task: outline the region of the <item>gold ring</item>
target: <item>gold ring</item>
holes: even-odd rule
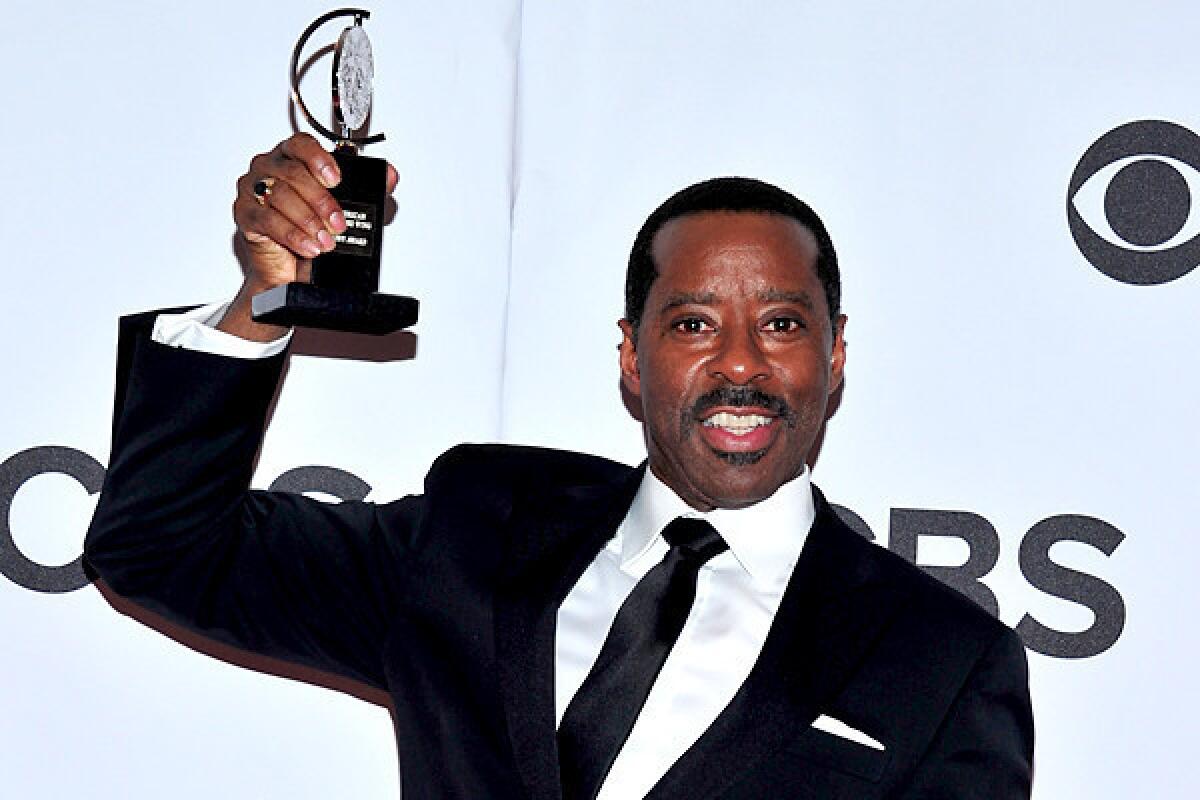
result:
[[[272,177],[265,177],[255,182],[252,188],[252,192],[259,205],[265,207],[267,204],[267,200],[271,193],[276,179]]]

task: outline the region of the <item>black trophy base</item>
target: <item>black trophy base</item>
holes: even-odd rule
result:
[[[320,287],[304,282],[291,282],[258,294],[252,300],[252,310],[254,321],[291,327],[304,327],[380,335],[394,332],[415,324],[418,314],[418,301],[411,297]]]

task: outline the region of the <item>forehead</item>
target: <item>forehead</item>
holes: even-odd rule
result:
[[[675,290],[681,286],[705,286],[715,290],[719,285],[732,289],[739,285],[758,290],[764,288],[787,289],[803,288],[820,290],[816,267],[818,248],[814,235],[797,220],[787,216],[765,212],[722,212],[694,213],[675,218],[665,224],[654,238],[652,251],[658,274],[653,289]]]

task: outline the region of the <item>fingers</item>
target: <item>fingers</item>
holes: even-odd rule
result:
[[[332,155],[311,135],[302,133],[286,139],[273,149],[252,159],[246,173],[238,180],[233,209],[234,220],[246,244],[252,270],[260,281],[269,282],[293,280],[292,273],[307,266],[304,262],[335,248],[335,235],[345,232],[346,224],[340,206],[328,190],[341,182],[340,170]],[[388,163],[386,182],[388,194],[394,190],[398,181],[397,170]],[[269,193],[261,197],[254,193],[255,183],[270,179]]]
[[[340,207],[326,188],[326,183],[340,179],[335,161],[310,135],[299,134],[286,140],[269,153],[261,154],[252,159],[248,172],[239,179],[234,207],[234,217],[239,229],[248,241],[258,243],[269,240],[299,256],[310,258],[334,248],[333,235],[345,230],[345,222]],[[269,195],[263,198],[255,196],[253,189],[257,181],[272,179]]]
[[[331,188],[340,182],[340,172],[336,163],[331,154],[326,151],[314,137],[305,133],[299,133],[282,142],[276,149],[285,157],[304,165],[313,177],[317,178],[326,189]]]
[[[340,207],[327,188],[341,180],[335,161],[311,135],[298,134],[286,140],[270,153],[252,160],[249,176],[261,169],[261,177],[271,176],[277,180],[274,189],[283,189],[272,194],[267,205],[274,207],[314,238],[322,228],[331,233],[340,233],[346,228]],[[286,187],[279,187],[280,182],[287,183]]]
[[[238,180],[238,191],[234,206],[234,216],[244,237],[253,244],[273,243],[303,258],[313,258],[328,249],[332,249],[332,238],[313,210],[286,181],[276,180],[266,201],[261,204],[254,195],[253,184],[258,180],[249,173]]]

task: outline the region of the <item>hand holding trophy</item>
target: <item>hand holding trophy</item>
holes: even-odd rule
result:
[[[378,293],[384,211],[387,194],[387,161],[358,154],[359,147],[384,140],[384,134],[365,135],[372,99],[373,59],[370,41],[361,23],[371,15],[364,9],[346,8],[327,13],[310,24],[295,45],[291,61],[292,100],[314,130],[336,143],[332,154],[341,172],[341,182],[330,191],[341,207],[346,221],[346,230],[334,236],[335,248],[313,258],[311,282],[295,281],[269,289],[253,297],[252,309],[255,322],[376,334],[392,333],[415,323],[419,304],[415,298]],[[333,51],[332,102],[339,130],[332,132],[313,117],[300,95],[298,66],[305,45],[314,32],[332,19],[353,16],[353,24],[343,30]],[[266,177],[255,182],[252,191],[260,206],[269,203],[274,180]]]

